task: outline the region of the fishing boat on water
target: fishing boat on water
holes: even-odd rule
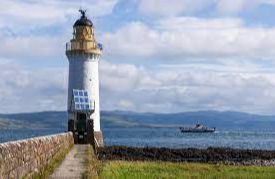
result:
[[[216,128],[215,127],[211,128],[205,126],[201,124],[197,123],[195,126],[189,127],[182,127],[178,128],[180,129],[182,133],[212,133],[216,131]]]

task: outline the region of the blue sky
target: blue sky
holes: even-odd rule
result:
[[[100,70],[101,110],[128,110],[140,112],[177,112],[207,110],[228,110],[262,114],[275,114],[275,0],[199,0],[145,0],[84,0],[80,1],[64,0],[0,0],[0,113],[26,112],[50,110],[66,110],[68,65],[65,53],[65,43],[72,38],[72,25],[80,15],[78,11],[80,7],[87,9],[87,14],[96,26],[96,39],[104,45],[104,54],[101,59]]]

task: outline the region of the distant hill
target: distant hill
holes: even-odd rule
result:
[[[216,127],[220,130],[270,130],[275,131],[275,116],[271,116],[257,115],[238,112],[227,112],[207,111],[189,112],[170,114],[142,113],[119,111],[103,111],[101,114],[102,123],[101,124],[103,128],[122,127],[178,127],[184,125],[192,125],[199,122],[211,127],[211,126]],[[47,112],[26,113],[12,114],[0,114],[0,128],[28,128],[32,129],[47,128],[58,128],[67,129],[67,114],[63,111],[59,112],[51,111]]]
[[[8,114],[0,114],[0,128],[28,128],[32,129],[33,128],[37,129],[42,128],[66,128],[67,123],[66,121],[67,117],[67,113],[65,112],[48,111],[46,112],[40,112],[28,113]],[[1,125],[1,121],[10,121],[12,122],[8,125]]]

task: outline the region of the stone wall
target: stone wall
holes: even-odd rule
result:
[[[36,173],[37,173],[49,163],[53,157],[57,155],[63,151],[68,149],[69,147],[73,145],[73,137],[72,133],[64,133],[60,134],[52,135],[47,136],[32,138],[24,140],[2,143],[0,145],[0,179],[10,178],[21,178],[24,176],[31,176]]]

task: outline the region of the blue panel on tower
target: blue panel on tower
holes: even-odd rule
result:
[[[91,112],[93,110],[93,106],[91,100],[90,100],[88,92],[85,90],[83,90],[73,89],[73,101],[74,109],[75,111],[86,112]]]

